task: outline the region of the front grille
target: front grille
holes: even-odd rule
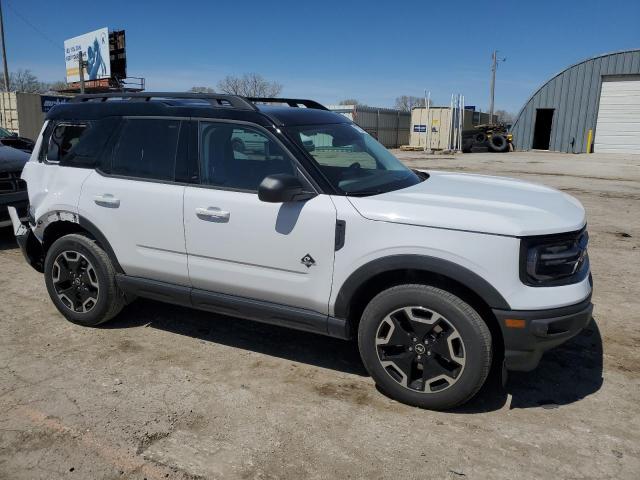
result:
[[[587,252],[588,242],[588,232],[584,229],[576,232],[523,238],[521,242],[521,252],[520,277],[524,284],[531,286],[553,286],[577,283],[585,279],[589,271],[589,261]]]
[[[26,183],[20,178],[21,172],[19,171],[12,172],[0,172],[0,194],[4,194],[20,192],[26,190]]]

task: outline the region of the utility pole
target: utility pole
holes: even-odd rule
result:
[[[1,40],[4,75],[4,83],[5,91],[9,93],[10,87],[10,81],[7,60],[5,42],[4,28],[3,21],[1,0],[0,2],[0,40]]]
[[[85,93],[85,86],[84,71],[85,63],[87,63],[83,61],[83,53],[81,49],[78,53],[79,76],[80,84],[80,93],[83,94]]]
[[[498,51],[494,50],[492,54],[491,78],[490,87],[490,92],[489,115],[489,121],[493,123],[494,111],[495,89],[495,82],[497,66],[498,61],[506,62],[506,58],[498,59],[497,55]]]
[[[489,122],[493,124],[494,109],[495,87],[495,81],[497,65],[497,52],[495,49],[492,54],[491,78],[490,89],[489,117]]]

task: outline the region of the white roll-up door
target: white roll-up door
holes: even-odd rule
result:
[[[598,113],[594,148],[594,152],[601,153],[635,153],[640,154],[640,76],[629,76],[627,77],[614,77],[610,79],[603,79],[601,91],[600,104]]]

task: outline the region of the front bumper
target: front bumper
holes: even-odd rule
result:
[[[26,190],[18,192],[0,195],[0,227],[5,227],[11,225],[11,220],[8,211],[8,207],[12,206],[16,208],[19,218],[26,219],[28,212],[28,195]]]
[[[591,319],[593,307],[590,296],[581,302],[570,306],[546,310],[520,311],[493,310],[502,331],[505,348],[505,365],[508,370],[527,371],[533,370],[537,366],[544,351],[559,345],[576,335],[587,326]]]

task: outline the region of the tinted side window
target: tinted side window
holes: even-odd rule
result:
[[[200,169],[201,183],[214,186],[252,191],[257,191],[259,185],[266,176],[278,173],[296,174],[296,169],[290,158],[276,142],[260,131],[248,126],[224,123],[200,122],[200,156],[201,162]]]
[[[88,123],[58,123],[53,128],[48,145],[47,156],[47,161],[58,162],[63,161],[74,149],[79,143],[81,138],[86,132],[88,128]]]
[[[151,119],[128,119],[123,122],[118,141],[112,159],[110,173],[118,175],[159,180],[174,181],[176,155],[181,121],[175,120]]]
[[[60,161],[60,165],[65,166],[88,168],[92,168],[96,166],[106,144],[118,122],[117,118],[109,118],[98,121],[90,121],[85,124],[83,129],[76,129],[80,135],[78,139],[73,145],[71,149],[65,153],[64,157]]]

